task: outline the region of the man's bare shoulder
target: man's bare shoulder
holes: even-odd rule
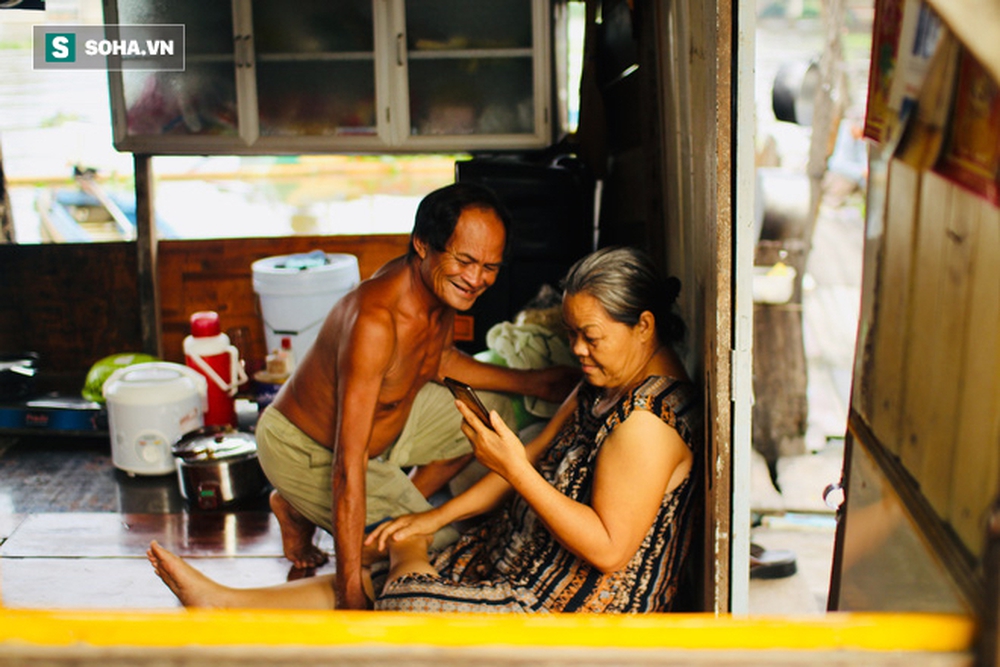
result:
[[[385,265],[371,277],[360,284],[352,294],[353,300],[352,307],[361,315],[373,314],[377,317],[391,316],[398,304],[405,290],[406,279],[405,270],[406,265],[402,258],[398,258]]]
[[[400,301],[405,288],[404,262],[399,259],[389,263],[343,298],[338,305],[340,315],[342,332],[355,339],[363,339],[370,343],[374,335],[383,343],[394,338]]]

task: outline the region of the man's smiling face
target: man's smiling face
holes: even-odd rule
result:
[[[472,307],[478,297],[495,282],[502,263],[505,244],[505,231],[503,223],[495,211],[490,208],[473,206],[463,210],[443,251],[435,251],[425,246],[420,249],[423,260],[422,273],[427,284],[439,299],[457,310],[463,311]]]

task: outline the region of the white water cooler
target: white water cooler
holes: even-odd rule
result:
[[[261,314],[264,325],[265,340],[268,352],[281,348],[281,338],[289,337],[295,358],[301,360],[314,341],[328,312],[343,296],[360,282],[358,259],[352,254],[315,252],[311,253],[270,257],[255,261],[252,266],[254,292],[259,296]]]

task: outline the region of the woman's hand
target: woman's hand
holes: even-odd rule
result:
[[[512,475],[521,466],[530,464],[523,444],[516,435],[503,421],[495,411],[490,411],[490,421],[492,429],[486,425],[461,401],[456,401],[456,406],[464,417],[464,421],[461,427],[463,432],[472,444],[473,452],[479,462],[509,481]]]
[[[366,537],[364,544],[369,546],[377,543],[378,552],[385,552],[390,539],[394,541],[400,541],[416,535],[432,535],[444,525],[437,517],[434,509],[423,512],[404,515],[381,523]]]

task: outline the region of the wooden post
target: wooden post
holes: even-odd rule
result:
[[[847,89],[843,72],[843,45],[841,36],[847,9],[845,0],[823,0],[822,6],[825,41],[819,64],[820,81],[816,93],[813,106],[812,127],[807,171],[810,181],[810,202],[804,237],[808,255],[821,204],[823,181],[827,171],[827,162],[832,153],[839,124],[847,104]],[[800,282],[805,268],[804,264],[797,267]]]
[[[157,253],[157,238],[153,199],[152,158],[148,155],[134,154],[134,170],[136,205],[136,242],[138,285],[141,329],[143,352],[162,358],[162,345]]]
[[[1000,660],[1000,498],[996,498],[987,519],[986,547],[983,559],[983,568],[986,592],[985,613],[980,634],[979,647],[976,664],[984,667],[988,665],[997,665]]]
[[[0,243],[16,243],[16,238],[10,206],[10,202],[3,168],[2,151],[0,151]]]
[[[807,369],[803,332],[803,307],[801,289],[795,289],[790,300],[783,304],[754,304],[753,369],[753,388],[755,399],[752,410],[752,440],[754,449],[765,458],[773,485],[778,489],[777,466],[779,457],[799,455],[805,452],[805,436],[808,422]],[[757,242],[754,263],[759,266],[773,266],[779,261],[796,268],[805,264],[806,247],[801,239],[792,238],[784,240]],[[801,281],[798,275],[795,284],[800,285]]]

